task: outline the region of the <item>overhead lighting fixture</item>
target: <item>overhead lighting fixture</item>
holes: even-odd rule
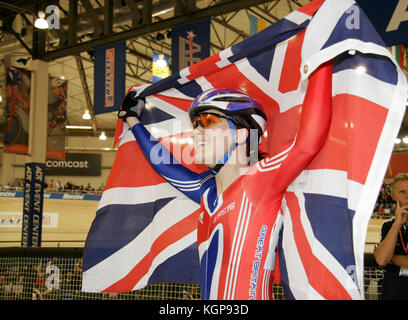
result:
[[[29,59],[30,61],[30,57],[28,58],[20,58],[16,60],[16,64],[21,66],[25,66],[27,63]]]
[[[35,22],[34,25],[36,28],[41,29],[48,29],[49,27],[47,20],[45,20],[45,13],[43,11],[39,11],[38,13],[38,17]]]
[[[88,130],[92,129],[92,126],[87,126],[71,125],[66,125],[66,127],[64,128],[69,129],[75,129],[84,130]]]
[[[106,140],[107,138],[104,131],[102,131],[99,137],[100,140]]]
[[[156,62],[156,66],[160,68],[166,68],[168,66],[166,60],[165,60],[163,55],[159,55],[159,59]]]
[[[90,116],[89,110],[85,110],[84,114],[82,115],[82,119],[87,120],[91,119],[91,114]]]
[[[3,100],[1,94],[0,97],[0,102],[4,101]]]
[[[174,9],[172,8],[168,8],[170,9],[165,9],[152,14],[152,17],[155,17],[166,13]]]
[[[400,144],[401,143],[401,139],[400,138],[396,138],[395,140],[395,144]]]
[[[401,140],[406,144],[408,144],[408,136],[406,136]]]
[[[164,36],[162,33],[158,32],[156,35],[156,38],[154,38],[158,41],[160,41],[164,40],[165,37]]]

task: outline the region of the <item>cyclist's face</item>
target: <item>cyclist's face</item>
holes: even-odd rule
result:
[[[196,163],[204,164],[210,167],[214,166],[224,155],[227,152],[232,140],[231,130],[227,119],[225,119],[223,114],[216,110],[208,110],[207,113],[202,114],[200,117],[196,117],[193,122],[194,130],[193,129],[194,152]],[[221,117],[217,117],[218,113]]]

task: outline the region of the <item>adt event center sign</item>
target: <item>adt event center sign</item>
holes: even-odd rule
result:
[[[23,212],[21,247],[40,247],[41,245],[42,230],[43,210],[44,183],[44,172],[45,166],[41,163],[26,163],[25,168],[24,199]]]
[[[355,0],[368,17],[375,28],[387,46],[391,46],[408,43],[408,0]]]

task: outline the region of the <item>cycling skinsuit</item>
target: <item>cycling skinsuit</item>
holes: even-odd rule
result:
[[[218,196],[214,176],[208,171],[200,175],[190,171],[179,164],[175,164],[171,154],[162,158],[171,159],[170,164],[158,163],[150,160],[151,149],[159,142],[152,137],[142,124],[136,124],[132,130],[143,151],[156,171],[171,184],[201,205],[201,212],[199,217],[197,239],[201,269],[201,287],[203,299],[272,299],[271,291],[273,271],[275,264],[275,251],[281,219],[277,219],[283,192],[279,196],[271,195],[275,189],[267,186],[271,184],[270,175],[283,157],[276,159],[266,159],[251,167],[247,174],[241,176],[230,185],[223,193]],[[162,152],[166,152],[164,147]]]

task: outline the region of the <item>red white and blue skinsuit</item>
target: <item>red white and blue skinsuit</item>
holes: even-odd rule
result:
[[[201,268],[201,290],[203,299],[272,299],[272,282],[274,274],[276,249],[281,221],[280,209],[282,199],[288,186],[310,162],[320,149],[326,139],[331,117],[331,90],[326,89],[331,87],[331,64],[327,64],[316,71],[309,79],[309,84],[303,107],[301,123],[294,145],[288,153],[265,159],[252,166],[246,174],[239,177],[221,194],[217,196],[215,177],[208,171],[200,175],[188,170],[171,157],[170,164],[155,164],[150,158],[150,150],[159,142],[152,137],[142,124],[133,125],[132,131],[145,155],[157,172],[171,184],[201,205],[202,212],[199,217],[197,239]]]

